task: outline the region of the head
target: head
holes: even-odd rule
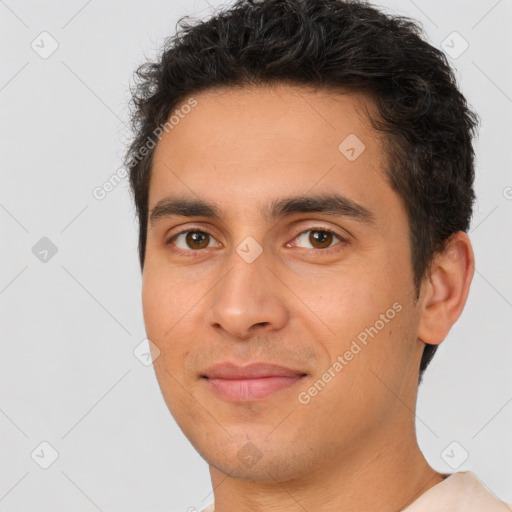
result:
[[[296,442],[306,436],[323,457],[389,425],[412,420],[395,409],[402,407],[393,392],[413,404],[422,374],[465,305],[474,265],[468,232],[474,198],[474,152],[471,144],[478,118],[467,105],[443,53],[423,40],[420,27],[406,18],[387,15],[365,3],[334,0],[294,0],[253,2],[242,0],[204,22],[182,23],[178,34],[168,39],[158,62],[141,65],[134,95],[133,127],[136,135],[125,157],[139,221],[139,255],[143,278],[143,311],[148,337],[161,352],[154,365],[165,400],[181,428],[206,459],[218,466],[227,453],[238,454],[249,438],[281,474],[295,475],[298,467],[314,463],[307,451],[296,451],[296,461],[274,457],[279,450],[288,454]],[[211,364],[227,360],[277,362],[302,372],[302,382],[265,400],[232,404],[212,395],[203,376]],[[295,411],[271,437],[267,435],[287,411],[279,403]],[[332,415],[322,428],[315,424],[316,417]],[[239,474],[253,474],[254,468],[244,466]]]

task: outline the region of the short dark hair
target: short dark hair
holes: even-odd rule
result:
[[[156,62],[145,62],[135,71],[135,87],[131,87],[132,101],[131,123],[135,136],[127,151],[124,164],[129,168],[130,185],[139,220],[139,255],[141,270],[144,265],[148,216],[148,197],[153,151],[147,151],[148,143],[167,121],[175,108],[193,94],[219,87],[239,87],[258,85],[288,84],[362,92],[374,100],[378,108],[379,119],[370,119],[374,128],[385,133],[387,160],[386,178],[402,200],[409,219],[415,294],[418,299],[422,279],[427,275],[435,255],[445,249],[447,240],[455,232],[469,230],[474,200],[474,154],[472,140],[479,122],[477,114],[470,110],[444,54],[423,39],[421,25],[409,18],[384,13],[367,2],[332,0],[238,0],[230,7],[215,13],[208,20],[187,22],[188,15],[178,21],[175,35],[166,39],[163,50]],[[434,355],[438,345],[425,344],[420,366],[420,378]]]

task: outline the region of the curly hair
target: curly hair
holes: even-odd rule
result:
[[[128,167],[131,191],[139,220],[139,255],[141,270],[144,266],[148,213],[148,197],[154,144],[148,151],[148,143],[167,121],[173,110],[193,94],[217,87],[238,87],[284,83],[359,92],[374,100],[378,110],[378,119],[369,118],[373,127],[384,133],[388,163],[386,177],[403,202],[408,218],[415,292],[418,299],[422,280],[428,273],[435,255],[444,250],[452,233],[469,230],[474,200],[474,153],[472,142],[479,120],[458,88],[454,74],[444,54],[426,41],[419,23],[402,16],[385,14],[367,2],[332,0],[238,0],[229,8],[221,9],[205,21],[181,18],[177,23],[175,36],[167,38],[156,62],[145,62],[135,71],[135,87],[131,87],[132,100],[131,121],[134,137],[126,153],[124,164]],[[420,366],[420,378],[434,355],[438,345],[425,344]]]

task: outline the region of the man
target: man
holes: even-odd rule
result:
[[[142,296],[144,319],[158,381],[168,408],[185,435],[209,465],[215,497],[208,511],[347,511],[506,510],[506,505],[490,493],[471,472],[439,473],[428,464],[417,443],[414,420],[418,385],[430,359],[464,309],[474,271],[474,256],[468,235],[473,203],[474,157],[472,141],[478,118],[468,107],[442,54],[422,39],[416,24],[403,18],[387,16],[368,4],[335,0],[240,1],[206,21],[187,26],[167,43],[159,61],[139,67],[133,122],[137,134],[127,154],[131,185],[140,222],[139,253],[143,277]]]

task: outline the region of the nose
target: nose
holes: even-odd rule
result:
[[[247,263],[235,253],[230,261],[229,269],[225,275],[215,287],[207,313],[207,321],[213,328],[222,333],[228,333],[232,338],[244,340],[257,334],[281,329],[288,322],[289,312],[287,305],[287,289],[269,268],[263,254],[251,263]]]

